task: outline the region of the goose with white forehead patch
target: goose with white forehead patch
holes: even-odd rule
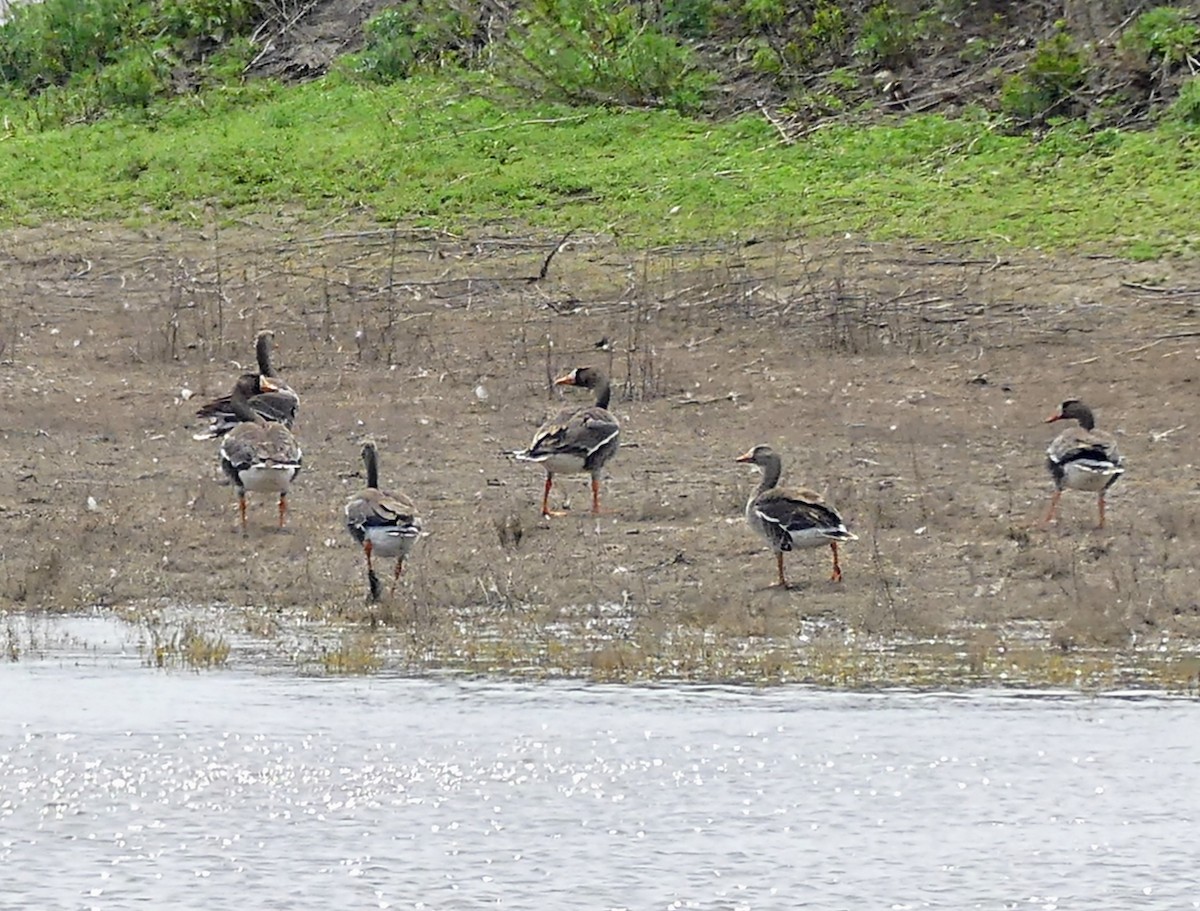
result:
[[[620,427],[616,419],[608,410],[611,394],[609,378],[598,368],[585,366],[576,368],[555,381],[555,385],[569,385],[595,390],[595,402],[590,406],[565,408],[540,427],[528,449],[512,453],[519,460],[543,464],[546,474],[541,510],[543,517],[560,516],[566,514],[549,509],[549,498],[555,474],[589,473],[591,477],[592,514],[600,514],[600,478],[603,467],[618,451]]]
[[[361,453],[365,468],[367,486],[348,501],[345,507],[346,527],[351,535],[363,548],[366,559],[370,601],[378,601],[380,594],[380,584],[373,567],[373,556],[396,560],[392,586],[393,591],[403,571],[404,561],[422,530],[422,523],[412,500],[400,492],[385,492],[379,488],[377,444],[372,440],[363,442]]]
[[[842,578],[838,547],[839,543],[857,540],[857,536],[847,529],[842,518],[834,508],[825,503],[820,494],[804,488],[786,489],[778,486],[782,471],[781,457],[769,446],[760,443],[735,460],[756,465],[762,473],[761,483],[747,502],[745,513],[748,525],[767,541],[776,555],[779,587],[787,588],[783,562],[784,552],[800,548],[809,548],[828,545],[832,552],[832,570],[831,581],[840,582]]]
[[[293,426],[299,406],[299,396],[278,377],[271,358],[271,344],[275,334],[266,328],[256,335],[256,355],[259,371],[257,377],[260,382],[252,390],[248,390],[248,398],[251,408],[266,420],[282,423],[290,430]],[[233,410],[231,396],[226,395],[209,402],[196,411],[196,416],[209,419],[210,423],[208,430],[193,435],[195,440],[215,439],[223,436],[235,427],[241,420]],[[269,379],[270,390],[265,390],[261,385],[261,378]]]
[[[230,398],[231,408],[238,422],[224,435],[220,449],[220,461],[222,469],[234,485],[238,495],[241,528],[244,535],[247,529],[247,491],[279,494],[279,527],[284,528],[287,511],[287,495],[290,485],[301,469],[302,451],[290,430],[283,423],[267,421],[251,407],[250,396],[257,388],[271,393],[275,388],[271,379],[253,374],[244,374],[239,379]]]
[[[1081,401],[1072,399],[1065,402],[1044,421],[1048,423],[1064,420],[1075,420],[1077,425],[1066,429],[1053,440],[1047,449],[1047,468],[1056,484],[1043,524],[1053,521],[1063,490],[1068,488],[1098,493],[1098,528],[1105,527],[1105,493],[1125,473],[1116,440],[1111,434],[1095,430],[1095,418],[1090,408]]]

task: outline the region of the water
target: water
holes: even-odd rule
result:
[[[146,670],[113,627],[89,632],[100,648],[63,646],[0,670],[0,908],[345,909],[720,909],[1175,909],[1200,907],[1194,843],[1199,805],[1200,706],[1184,700],[1002,695],[841,694],[792,688],[766,690],[502,684],[448,679],[322,679],[233,671],[200,674]]]

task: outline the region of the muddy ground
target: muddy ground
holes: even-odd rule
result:
[[[619,647],[589,645],[588,660],[619,665],[661,652],[685,633],[702,653],[725,642],[769,642],[777,666],[798,641],[961,641],[976,664],[1019,638],[1053,654],[1087,648],[1189,650],[1200,642],[1200,496],[1196,468],[1200,264],[979,251],[780,239],[742,246],[627,252],[600,238],[572,237],[536,278],[556,239],[481,232],[464,238],[337,224],[314,228],[279,217],[229,228],[62,226],[12,231],[0,236],[4,284],[0,338],[0,599],[9,610],[113,608],[130,613],[183,604],[394,627],[454,617],[466,638],[521,621],[552,654],[559,629],[616,631]],[[260,326],[275,329],[277,368],[303,399],[296,431],[306,457],[285,533],[273,529],[274,504],[251,494],[251,536],[237,533],[234,491],[219,481],[215,444],[193,441],[195,408],[253,362],[252,337]],[[551,410],[586,394],[549,387],[548,379],[582,363],[610,369],[624,444],[603,486],[609,516],[589,518],[586,477],[563,478],[554,498],[576,515],[547,522],[538,515],[542,470],[509,460]],[[773,589],[773,557],[742,521],[742,507],[758,476],[732,459],[758,441],[785,454],[785,479],[824,491],[861,539],[843,551],[844,583],[829,583],[826,550],[788,555],[793,591]],[[340,523],[344,499],[363,483],[358,442],[367,433],[381,441],[383,485],[407,491],[421,506],[427,531],[394,598],[367,611],[362,557]],[[1042,451],[1057,429],[1041,421],[1066,397],[1083,397],[1120,441],[1129,470],[1109,496],[1109,527],[1098,532],[1094,495],[1068,491],[1057,526],[1034,528],[1052,490]]]

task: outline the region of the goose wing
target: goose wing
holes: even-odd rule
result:
[[[302,463],[302,450],[295,437],[283,423],[268,423],[261,428],[262,438],[259,453],[262,460],[275,465],[290,465],[299,468]]]
[[[1051,462],[1059,465],[1080,460],[1110,464],[1115,467],[1121,465],[1121,458],[1115,438],[1109,434],[1097,431],[1087,431],[1082,428],[1076,427],[1065,430],[1053,440],[1047,449],[1047,456]]]
[[[855,540],[855,536],[847,530],[841,517],[834,509],[826,504],[818,493],[806,489],[786,490],[775,488],[764,493],[755,500],[752,508],[769,534],[779,541],[783,550],[791,549],[793,537],[818,537],[833,540]]]
[[[262,425],[247,423],[238,423],[223,437],[220,449],[220,456],[223,462],[228,464],[235,472],[241,472],[263,461],[262,454],[264,435]]]
[[[537,460],[556,455],[569,455],[585,459],[618,436],[620,430],[618,422],[610,412],[597,406],[589,406],[581,409],[563,409],[539,429],[530,446],[521,456],[531,460]]]
[[[282,423],[290,427],[295,419],[299,404],[299,396],[289,387],[284,387],[271,392],[260,393],[249,398],[249,405],[266,420]],[[208,402],[196,411],[197,416],[215,421],[222,420],[232,425],[239,422],[233,410],[230,395],[225,395]]]
[[[353,529],[380,528],[396,528],[400,533],[413,536],[420,533],[422,524],[412,501],[402,494],[391,494],[369,487],[352,498],[345,507],[347,525]]]

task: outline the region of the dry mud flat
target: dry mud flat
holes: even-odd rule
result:
[[[215,230],[62,226],[10,231],[0,241],[6,288],[0,342],[3,408],[0,418],[0,595],[7,610],[112,608],[151,624],[174,610],[301,651],[294,624],[329,624],[349,665],[390,663],[639,677],[665,675],[711,679],[920,680],[915,654],[932,655],[938,679],[1031,681],[1194,684],[1200,635],[1196,365],[1200,352],[1200,267],[1195,262],[1139,264],[1104,257],[992,256],[972,250],[777,240],[738,246],[629,252],[593,238],[572,237],[537,278],[555,239],[485,234],[464,238],[370,228],[301,226],[282,219]],[[277,367],[303,399],[296,431],[306,452],[286,532],[272,529],[273,504],[251,495],[251,536],[237,535],[234,492],[218,482],[215,444],[194,442],[196,404],[229,388],[259,327],[275,329]],[[589,362],[610,370],[624,444],[603,487],[609,516],[589,518],[586,478],[563,478],[554,495],[579,515],[546,522],[537,513],[543,474],[504,457],[576,391],[550,388],[550,378]],[[757,476],[732,460],[754,442],[769,442],[785,455],[785,479],[824,491],[861,539],[843,550],[844,583],[829,583],[827,551],[788,555],[792,591],[771,590],[773,559],[740,518]],[[368,433],[381,442],[383,484],[406,491],[422,505],[427,531],[394,598],[368,611],[361,556],[341,526],[341,504],[362,481],[358,443]],[[1068,491],[1056,527],[1033,529],[1051,491],[1042,450],[1058,428],[1041,422],[1064,397],[1085,398],[1126,452],[1128,471],[1109,497],[1109,528],[1095,531],[1095,497]]]

